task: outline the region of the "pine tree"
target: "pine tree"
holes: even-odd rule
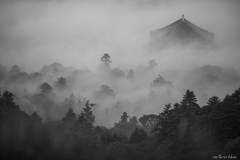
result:
[[[96,105],[94,104],[89,104],[89,100],[88,100],[85,105],[85,108],[83,108],[83,113],[85,118],[88,124],[89,123],[91,126],[95,121],[95,117],[92,112],[92,107]]]
[[[19,106],[15,104],[14,100],[14,96],[11,92],[5,91],[4,92],[1,97],[1,100],[2,102],[6,107],[15,109],[19,109]]]
[[[103,69],[108,71],[112,68],[110,68],[110,63],[111,63],[109,54],[105,53],[101,58],[102,65],[101,63],[102,70]]]
[[[185,95],[183,96],[183,100],[181,102],[181,106],[184,111],[191,109],[198,109],[200,108],[198,104],[197,105],[197,100],[195,95],[193,91],[191,91],[187,90]]]
[[[215,133],[220,140],[226,142],[233,139],[237,138],[240,134],[240,88],[239,89],[235,91],[232,95],[226,95],[226,96],[223,101],[217,104],[214,108],[212,112],[212,118],[211,116],[212,121],[212,125],[214,129]]]
[[[216,96],[214,96],[210,98],[207,103],[208,105],[212,105],[213,106],[221,102],[221,100]]]
[[[80,115],[77,116],[77,120],[75,124],[78,125],[80,125],[87,124],[87,120],[85,119],[83,111],[82,113],[81,111]]]
[[[132,144],[138,144],[139,143],[148,137],[147,132],[146,131],[142,129],[136,128],[132,133],[129,139],[129,143]]]
[[[164,108],[162,113],[159,114],[158,119],[158,123],[156,125],[155,131],[157,131],[161,133],[163,134],[161,135],[168,136],[170,132],[169,131],[170,128],[172,124],[173,117],[173,113],[174,113],[172,109],[171,108],[171,104],[169,103],[170,104],[166,104]]]
[[[129,115],[128,117],[127,112],[123,112],[123,115],[121,117],[121,121],[119,122],[128,122],[128,119]]]
[[[221,101],[218,97],[214,96],[212,97],[208,100],[207,105],[202,107],[200,111],[201,114],[206,114],[204,115],[212,113],[213,110],[215,106],[221,102]]]
[[[93,126],[93,124],[95,121],[95,117],[92,112],[92,107],[96,105],[94,104],[89,104],[89,100],[88,99],[85,105],[85,108],[83,108],[83,112],[82,110],[79,116],[78,114],[78,118],[76,124],[79,125],[84,125]]]
[[[67,112],[63,118],[62,119],[63,122],[70,124],[72,124],[76,122],[76,115],[73,111],[72,108],[69,108]]]

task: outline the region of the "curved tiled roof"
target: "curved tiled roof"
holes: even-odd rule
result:
[[[162,28],[154,30],[155,31],[150,31],[150,44],[151,48],[155,48],[157,49],[179,44],[182,45],[186,45],[191,43],[194,42],[194,44],[198,44],[201,46],[206,46],[206,48],[209,46],[216,46],[216,44],[214,40],[214,34],[195,25],[189,21],[184,18],[184,15],[182,18]]]
[[[167,26],[156,30],[155,33],[156,31],[158,32],[162,34],[162,35],[167,34],[171,32],[176,29],[178,29],[178,27],[182,25],[186,25],[190,27],[199,34],[205,38],[209,40],[212,40],[213,36],[213,33],[208,32],[208,31],[201,28],[195,25],[189,21],[188,20],[187,21],[184,17],[180,19]]]

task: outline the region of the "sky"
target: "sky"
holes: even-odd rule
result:
[[[94,69],[99,65],[101,56],[106,52],[111,56],[112,66],[131,66],[141,64],[147,64],[150,58],[154,58],[161,64],[163,68],[180,67],[198,64],[211,64],[222,65],[226,67],[238,67],[239,51],[240,34],[239,30],[240,26],[240,1],[223,1],[217,0],[213,1],[205,0],[201,1],[173,0],[168,1],[164,0],[63,0],[0,0],[0,64],[9,69],[15,64],[19,65],[23,71],[31,72],[38,71],[43,65],[47,65],[54,62],[59,62],[66,66],[73,66]],[[149,32],[165,26],[181,18],[183,14],[187,20],[208,31],[214,33],[216,42],[222,50],[217,55],[209,53],[207,56],[196,56],[185,51],[176,55],[171,53],[179,52],[173,49],[167,52],[152,56],[148,56]],[[187,65],[181,65],[187,59],[188,61]]]

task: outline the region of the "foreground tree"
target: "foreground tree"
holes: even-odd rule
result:
[[[86,103],[84,108],[83,109],[83,110],[78,117],[76,124],[79,125],[86,125],[92,127],[94,122],[95,122],[95,117],[92,112],[92,107],[96,106],[94,105],[96,104],[89,104],[89,99]]]
[[[208,105],[212,105],[213,106],[221,102],[221,100],[216,96],[214,96],[210,98],[207,103]]]
[[[0,107],[5,107],[15,109],[19,109],[19,106],[15,104],[17,103],[14,102],[14,96],[11,92],[5,91],[4,91],[2,95],[0,93],[0,103],[2,106]]]
[[[173,110],[171,108],[171,104],[166,104],[164,108],[162,113],[160,113],[158,117],[158,121],[156,125],[156,127],[154,131],[158,131],[160,133],[164,136],[169,136],[170,132],[171,125],[173,125],[172,122],[173,118],[174,118],[173,114]]]
[[[73,111],[72,108],[69,108],[66,114],[65,115],[62,119],[62,121],[68,124],[74,124],[76,121],[76,115]]]
[[[232,140],[236,138],[240,135],[240,125],[238,125],[240,122],[240,88],[239,88],[231,95],[227,95],[222,102],[215,105],[212,112],[212,126],[214,126],[215,133],[220,140],[224,142],[226,142]]]
[[[197,100],[195,95],[193,91],[191,91],[187,90],[185,95],[183,96],[183,100],[181,102],[182,109],[185,111],[191,109],[198,109],[200,108],[198,104],[197,105]]]
[[[146,131],[142,129],[136,128],[132,133],[129,139],[129,143],[132,144],[137,144],[146,139],[148,136]]]

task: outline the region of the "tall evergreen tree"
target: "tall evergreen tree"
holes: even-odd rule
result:
[[[9,107],[7,108],[19,109],[19,106],[15,104],[17,103],[14,102],[14,95],[10,92],[6,91],[5,90],[1,96],[1,100],[4,106]]]
[[[226,142],[233,139],[237,138],[240,134],[240,88],[239,89],[235,91],[232,95],[226,95],[226,96],[223,101],[217,104],[214,108],[212,112],[212,125],[214,129],[215,133],[220,140]]]
[[[157,131],[161,133],[162,135],[167,136],[168,136],[170,132],[169,131],[170,128],[172,124],[173,116],[173,110],[171,108],[171,104],[169,103],[170,104],[166,104],[164,108],[162,113],[159,114],[158,119],[158,123],[156,125],[155,131]]]
[[[88,100],[85,105],[85,108],[83,108],[83,113],[85,118],[87,122],[91,125],[95,122],[95,117],[92,112],[92,107],[96,105],[94,104],[89,104],[89,100]]]
[[[132,133],[129,139],[129,143],[132,144],[138,144],[139,143],[148,137],[147,132],[146,131],[142,129],[136,128]]]
[[[95,121],[95,117],[92,112],[92,107],[96,105],[94,104],[89,104],[89,100],[87,100],[87,101],[84,108],[83,109],[83,110],[78,117],[76,124],[80,125],[84,125],[93,126],[93,124]]]
[[[185,95],[183,96],[183,100],[181,102],[182,109],[185,111],[189,109],[196,109],[200,108],[198,104],[197,105],[197,100],[195,95],[193,91],[191,91],[187,90]]]
[[[76,115],[73,111],[72,108],[69,108],[67,112],[63,118],[62,119],[63,122],[70,124],[72,124],[76,122]]]

